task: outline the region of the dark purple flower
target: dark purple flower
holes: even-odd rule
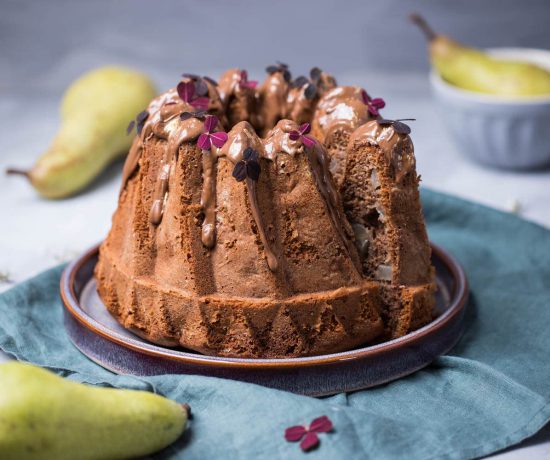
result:
[[[187,111],[180,114],[180,119],[182,120],[186,120],[190,118],[195,118],[203,120],[208,116],[208,111],[204,110],[200,110],[193,112],[189,112]]]
[[[209,80],[214,83],[214,86],[217,86],[217,83],[211,79],[207,77],[200,77],[199,75],[187,73],[183,73],[182,77],[187,79],[193,81],[195,85],[195,94],[198,96],[206,96],[208,93],[208,87],[206,84],[205,80]]]
[[[300,76],[291,82],[291,87],[298,88],[305,87],[304,92],[305,99],[312,100],[317,96],[318,92],[318,87],[322,71],[317,67],[313,67],[310,72],[310,79],[304,76]]]
[[[298,87],[302,87],[309,83],[310,81],[307,77],[303,76],[299,76],[291,82],[291,87],[298,88]]]
[[[368,106],[368,111],[371,115],[375,117],[379,116],[379,110],[385,107],[385,101],[381,98],[371,98],[369,94],[365,90],[361,90],[361,94],[363,102]]]
[[[247,178],[257,181],[259,177],[261,170],[259,162],[259,157],[258,152],[250,147],[248,147],[243,153],[243,159],[236,163],[232,173],[233,177],[239,182],[243,181]]]
[[[322,70],[321,69],[317,67],[313,67],[310,71],[310,77],[311,81],[317,84],[319,82],[322,72]]]
[[[135,125],[135,120],[131,120],[127,127],[126,132],[127,135],[129,135],[132,131]]]
[[[138,135],[140,135],[144,125],[149,115],[149,113],[146,109],[137,115],[135,120],[132,120],[129,124],[126,131],[128,136],[132,131],[136,126],[136,131]]]
[[[216,81],[210,77],[206,76],[204,76],[203,79],[208,82],[214,86],[218,86],[218,85],[217,81]]]
[[[212,145],[212,144],[218,148],[220,148],[224,145],[228,138],[228,134],[222,131],[217,132],[213,132],[218,124],[218,118],[209,114],[205,119],[204,125],[205,131],[200,135],[198,139],[197,144],[202,150],[210,150]]]
[[[304,123],[300,126],[298,131],[294,130],[289,133],[289,138],[294,141],[301,140],[304,146],[310,148],[314,146],[316,142],[314,138],[306,135],[311,131],[311,127],[309,123]]]
[[[248,78],[248,74],[246,70],[242,70],[240,76],[239,86],[244,89],[244,87],[253,89],[257,87],[258,82],[256,81],[249,81]]]
[[[301,441],[300,446],[303,451],[307,451],[316,447],[320,442],[317,433],[326,433],[331,431],[333,427],[333,424],[327,416],[322,416],[313,420],[309,426],[310,427],[302,426],[293,426],[285,430],[285,439],[289,442],[296,442]]]
[[[205,83],[201,78],[202,85],[198,85],[196,81],[190,80],[184,82],[180,82],[177,86],[177,91],[180,98],[185,102],[200,110],[204,110],[208,109],[209,101],[209,97],[201,97],[202,95],[207,94],[208,90]],[[207,89],[205,94],[202,84]],[[197,89],[197,85],[200,90],[200,93]]]
[[[395,132],[399,134],[406,135],[410,134],[411,128],[406,124],[402,121],[415,121],[415,119],[398,119],[394,120],[384,119],[380,119],[376,121],[380,125],[385,127],[392,126]]]
[[[182,77],[187,79],[194,80],[198,78],[200,78],[197,74],[185,73],[184,74],[183,72]]]
[[[317,94],[317,87],[315,84],[311,83],[307,85],[304,91],[304,94],[305,98],[309,100],[313,100]]]
[[[288,65],[284,63],[277,61],[276,65],[272,65],[267,67],[266,70],[267,73],[272,74],[277,72],[281,72],[283,75],[283,77],[286,82],[290,82],[292,77],[290,72],[288,69]]]

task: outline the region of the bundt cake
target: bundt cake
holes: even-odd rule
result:
[[[292,78],[287,65],[281,63],[267,68],[268,76],[259,87],[241,68],[224,72],[218,83],[207,77],[185,74],[177,86],[158,97],[137,117],[136,136],[124,166],[119,201],[108,236],[101,246],[95,273],[98,292],[110,313],[125,327],[148,340],[164,346],[179,346],[206,354],[235,357],[277,358],[337,352],[403,335],[427,323],[432,317],[435,286],[429,246],[421,211],[410,128],[401,120],[382,120],[378,111],[385,105],[381,99],[373,99],[361,88],[337,86],[334,78],[315,67],[308,77]]]

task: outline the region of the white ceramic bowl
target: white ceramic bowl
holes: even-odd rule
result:
[[[550,165],[550,96],[542,96],[514,98],[483,94],[461,89],[443,80],[433,69],[430,78],[433,92],[445,118],[448,127],[463,153],[480,163],[500,168],[520,170],[535,169]],[[499,57],[517,59],[535,63],[550,70],[550,51],[524,48],[500,48],[487,50],[491,54]]]

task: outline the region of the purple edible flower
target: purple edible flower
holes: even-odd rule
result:
[[[314,138],[306,135],[311,131],[311,127],[309,123],[304,123],[300,126],[298,131],[294,130],[289,133],[289,138],[294,141],[301,140],[304,146],[310,148],[314,146],[316,142]]]
[[[242,70],[240,76],[239,86],[242,88],[244,87],[253,89],[257,87],[258,82],[256,81],[249,81],[248,78],[248,74],[246,70]]]
[[[398,119],[394,120],[384,119],[380,119],[376,121],[380,126],[387,127],[392,126],[395,132],[399,134],[406,135],[410,134],[411,128],[406,124],[402,121],[414,121],[417,119]]]
[[[212,132],[218,124],[218,117],[211,115],[206,116],[204,124],[205,132],[200,135],[198,139],[197,144],[202,150],[210,150],[212,145],[212,144],[218,148],[222,147],[228,139],[228,134],[222,131],[216,132]]]
[[[185,102],[191,105],[195,108],[200,110],[204,110],[208,109],[209,101],[209,97],[202,97],[196,96],[196,82],[189,80],[191,81],[181,82],[177,85],[177,91],[180,98]]]
[[[182,121],[186,120],[190,118],[204,119],[209,115],[207,110],[199,110],[194,112],[189,112],[187,111],[180,114],[180,118]]]
[[[218,84],[215,80],[210,77],[206,76],[204,76],[203,79],[208,82],[214,86],[218,86]]]
[[[305,87],[304,92],[305,99],[312,100],[317,96],[319,92],[319,85],[321,77],[322,72],[320,68],[315,67],[310,70],[310,79],[304,76],[300,76],[291,82],[291,87],[296,88]]]
[[[368,111],[371,115],[375,117],[379,116],[379,110],[385,107],[385,101],[381,98],[371,98],[369,94],[365,90],[361,90],[361,94],[364,104],[368,106]]]
[[[284,63],[277,61],[276,65],[271,65],[266,68],[266,72],[270,74],[272,74],[276,72],[281,72],[285,81],[288,83],[291,81],[291,74],[289,70],[288,69],[288,65]]]
[[[321,69],[317,67],[313,67],[310,71],[310,77],[311,81],[317,84],[318,83],[319,83],[321,77],[322,71]]]
[[[236,163],[232,173],[233,177],[239,182],[244,181],[247,177],[255,181],[258,181],[261,170],[259,162],[259,157],[258,152],[250,147],[247,147],[243,153],[243,159]]]
[[[333,424],[327,416],[322,416],[313,420],[309,426],[310,427],[302,426],[294,426],[290,427],[285,430],[285,439],[289,442],[296,442],[301,441],[300,446],[303,451],[308,451],[318,446],[320,441],[316,433],[326,433],[331,431],[333,427]]]
[[[138,114],[135,119],[135,120],[130,121],[126,131],[127,135],[129,135],[135,127],[136,129],[137,134],[140,135],[144,125],[146,121],[149,116],[149,112],[146,110],[144,110]]]

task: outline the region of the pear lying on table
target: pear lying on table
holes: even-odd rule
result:
[[[61,104],[61,124],[58,132],[49,148],[30,170],[8,169],[8,174],[20,174],[26,176],[41,195],[47,198],[63,198],[74,194],[85,187],[110,163],[119,156],[127,153],[133,138],[125,133],[129,122],[145,108],[156,93],[154,86],[148,77],[138,72],[120,67],[102,67],[88,73],[78,79],[67,89]]]
[[[0,459],[5,460],[75,460],[109,460],[133,458],[150,454],[163,448],[175,441],[186,428],[189,407],[148,392],[87,386],[64,379],[48,371],[28,364],[10,362],[0,365]]]
[[[550,72],[534,64],[523,61],[497,58],[479,50],[465,46],[445,36],[435,33],[421,16],[413,14],[410,19],[420,27],[425,34],[429,42],[429,51],[431,62],[439,74],[448,82],[462,88],[478,92],[497,95],[519,97],[545,95],[550,94]]]

